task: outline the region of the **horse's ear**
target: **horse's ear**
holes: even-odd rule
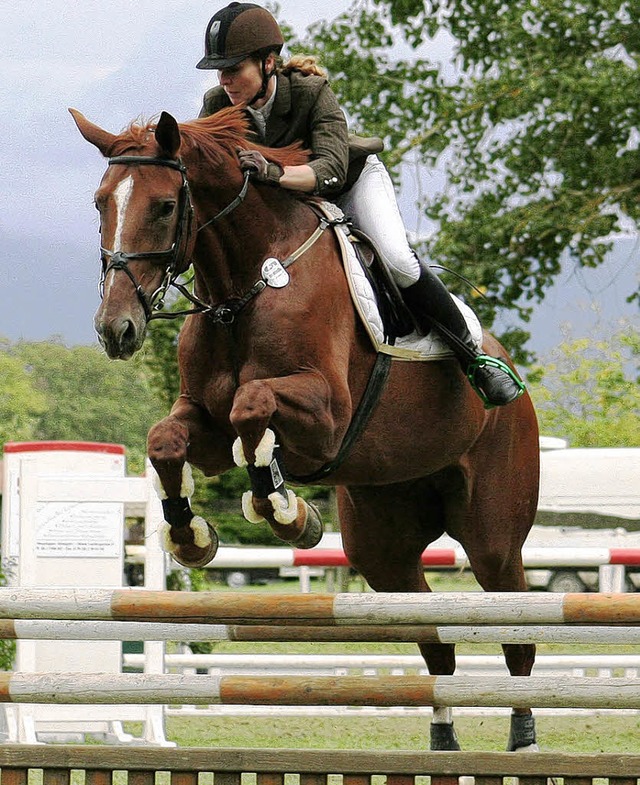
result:
[[[155,130],[155,138],[164,157],[172,158],[176,157],[181,144],[180,133],[177,121],[171,114],[163,111],[161,114]]]
[[[70,108],[69,110],[81,134],[86,140],[97,147],[104,156],[109,156],[108,152],[117,136],[108,132],[87,120],[81,113],[74,109]]]

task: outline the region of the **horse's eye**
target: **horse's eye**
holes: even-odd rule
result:
[[[174,212],[176,205],[176,200],[167,200],[160,203],[158,207],[159,218],[168,218],[172,216]]]

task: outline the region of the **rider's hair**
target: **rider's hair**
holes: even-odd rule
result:
[[[326,70],[321,67],[317,61],[316,57],[309,55],[299,54],[293,56],[285,63],[279,65],[279,69],[285,74],[296,71],[306,75],[314,75],[324,77],[328,76]]]
[[[273,50],[262,50],[255,53],[250,57],[258,64],[270,54],[274,54],[276,65],[276,71],[287,75],[293,71],[297,71],[305,75],[314,75],[327,78],[327,71],[321,67],[315,56],[303,54],[292,55],[285,63],[282,57]]]
[[[267,49],[263,49],[251,55],[251,59],[258,65],[271,54],[275,57],[276,63],[276,71],[283,74],[289,74],[293,71],[297,71],[306,76],[321,76],[326,79],[328,74],[318,61],[314,55],[294,55],[288,59],[286,63],[278,53]]]

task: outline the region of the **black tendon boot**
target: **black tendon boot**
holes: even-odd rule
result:
[[[475,347],[463,316],[453,301],[449,292],[440,280],[425,263],[420,262],[421,271],[419,279],[409,287],[400,290],[404,301],[411,313],[420,331],[426,334],[431,328],[435,328],[452,350],[472,386],[484,402],[486,408],[507,404],[519,397],[524,391],[524,385],[504,361],[478,352]]]

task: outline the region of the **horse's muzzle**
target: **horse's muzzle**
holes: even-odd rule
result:
[[[138,323],[131,317],[120,316],[107,321],[102,318],[99,311],[95,319],[94,324],[99,341],[110,359],[117,359],[128,360],[141,348],[146,334],[146,326],[144,322]]]

